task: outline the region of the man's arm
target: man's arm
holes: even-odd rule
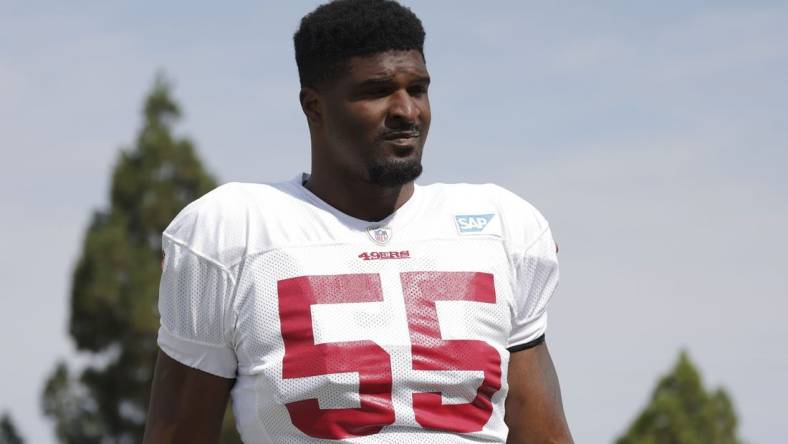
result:
[[[509,391],[505,403],[505,421],[509,429],[507,444],[568,444],[573,442],[566,420],[563,409],[558,378],[545,342],[533,347],[512,353],[510,357],[508,372]]]
[[[222,422],[228,399],[234,380],[220,377],[186,366],[171,358],[163,352],[159,351],[154,376],[143,444],[191,443],[196,444],[214,444],[218,442]]]

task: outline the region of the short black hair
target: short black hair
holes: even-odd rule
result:
[[[334,80],[342,75],[347,59],[356,56],[363,56],[393,50],[418,50],[424,58],[423,46],[425,34],[421,21],[410,9],[392,0],[335,0],[320,6],[302,18],[299,28],[294,36],[295,55],[301,86],[315,87],[322,82]]]

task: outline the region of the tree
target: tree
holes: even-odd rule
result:
[[[737,420],[731,400],[723,388],[719,388],[710,393],[704,389],[700,374],[690,360],[686,352],[682,350],[677,363],[670,373],[661,378],[652,394],[650,402],[631,425],[625,434],[617,440],[617,444],[741,444],[740,440],[737,436]]]
[[[0,444],[22,444],[25,442],[18,433],[10,417],[6,412],[0,418]]]
[[[79,351],[89,355],[89,363],[79,376],[73,376],[65,363],[59,363],[45,384],[42,399],[44,413],[54,420],[58,439],[65,443],[136,443],[141,441],[157,347],[156,338],[158,327],[157,301],[161,258],[161,233],[176,214],[187,204],[215,187],[215,180],[203,169],[190,140],[173,136],[173,126],[180,116],[180,109],[172,99],[168,82],[159,75],[145,102],[143,113],[144,121],[133,148],[122,150],[112,175],[109,208],[94,213],[83,242],[82,252],[72,276],[69,332]],[[232,424],[226,424],[225,443],[240,442]]]

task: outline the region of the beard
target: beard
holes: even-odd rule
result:
[[[401,186],[413,181],[421,175],[422,171],[421,160],[417,158],[407,159],[408,160],[390,161],[370,166],[368,170],[370,182],[383,187],[394,187]]]

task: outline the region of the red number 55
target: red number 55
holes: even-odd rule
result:
[[[360,408],[321,409],[316,398],[286,403],[293,424],[300,430],[310,436],[327,439],[341,439],[378,433],[381,428],[394,422],[394,413],[391,400],[392,384],[390,357],[386,351],[374,342],[368,340],[315,344],[312,327],[311,304],[324,304],[384,301],[378,274],[350,274],[329,276],[304,276],[278,281],[280,321],[285,348],[283,378],[296,378],[346,372],[358,372]],[[435,392],[413,393],[413,406],[417,422],[424,428],[464,433],[480,431],[492,415],[491,397],[500,389],[501,379],[500,355],[492,346],[481,340],[445,340],[441,338],[435,301],[468,301],[495,303],[493,276],[487,273],[465,272],[409,272],[400,275],[405,301],[413,356],[412,369],[417,370],[482,370],[484,377],[473,402],[462,404],[443,405],[438,386]]]

